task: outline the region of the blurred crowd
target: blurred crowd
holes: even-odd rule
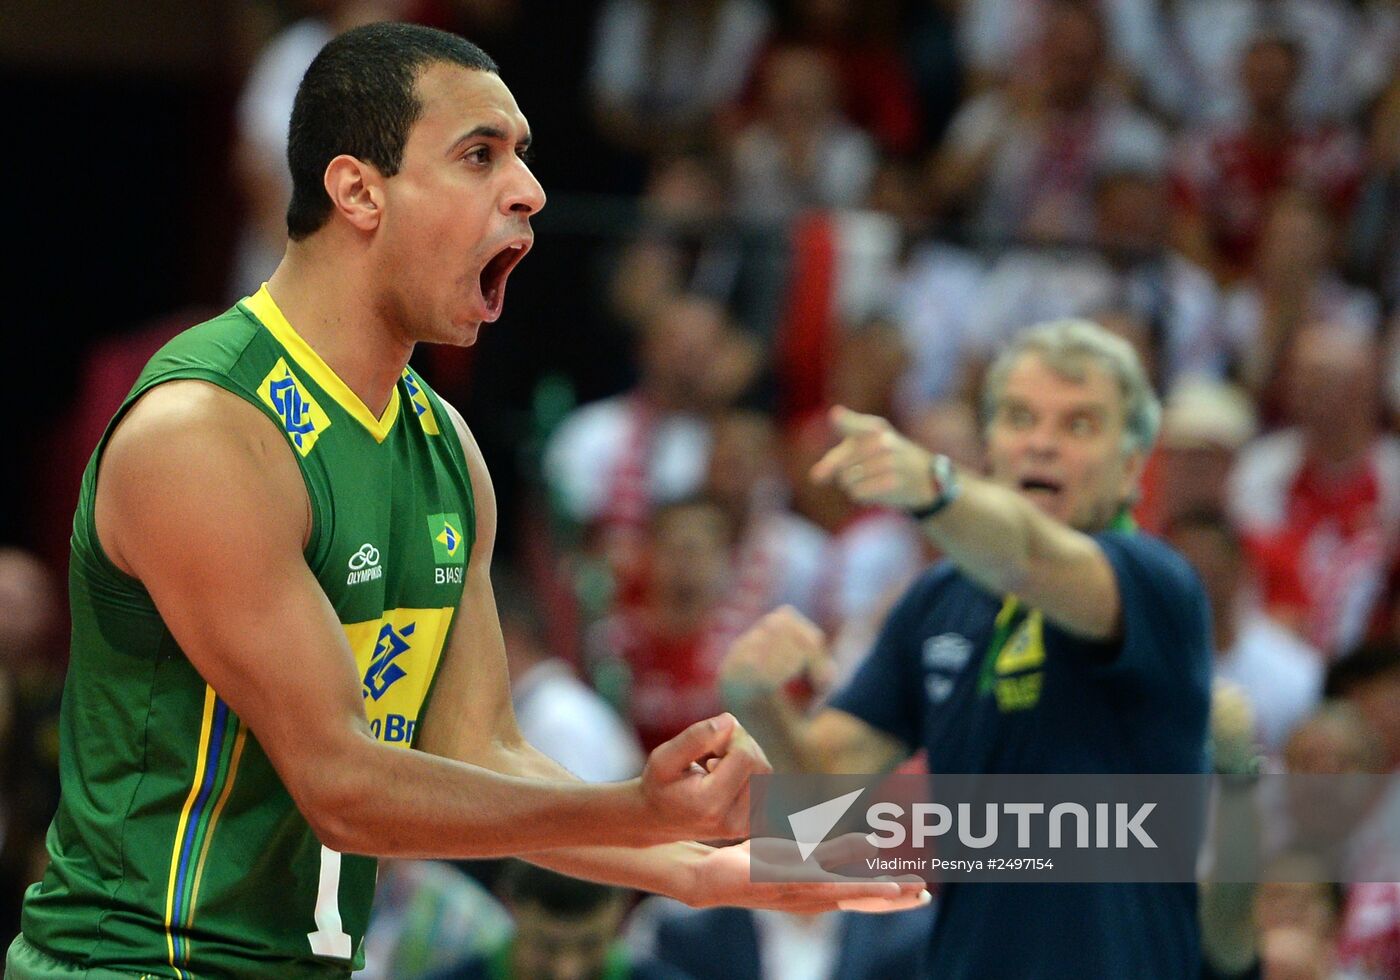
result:
[[[817,701],[861,659],[893,598],[935,555],[907,516],[858,508],[805,473],[834,440],[825,410],[836,404],[887,417],[911,437],[975,470],[980,464],[979,376],[997,347],[1025,325],[1066,315],[1093,318],[1136,346],[1165,403],[1164,426],[1135,511],[1140,526],[1171,541],[1199,571],[1213,606],[1218,685],[1271,771],[1388,773],[1400,769],[1400,2],[1368,0],[625,0],[559,6],[519,0],[323,0],[257,7],[266,42],[248,66],[234,110],[228,169],[243,201],[224,294],[82,352],[78,399],[42,485],[35,550],[0,553],[0,939],[15,928],[19,887],[34,877],[55,792],[66,527],[83,463],[145,358],[177,330],[256,288],[280,258],[289,185],[284,153],[291,99],[304,68],[334,33],[370,19],[410,19],[459,31],[492,53],[534,127],[550,206],[537,221],[538,243],[480,353],[421,351],[421,369],[479,432],[502,494],[504,563],[496,579],[517,712],[527,737],[585,779],[623,779],[637,772],[646,750],[720,708],[715,673],[729,642],[763,613],[787,603],[834,638],[832,668],[794,696]],[[373,976],[597,976],[628,962],[637,976],[878,977],[909,969],[927,928],[924,911],[876,920],[689,911],[652,898],[627,917],[632,897],[521,867],[389,864],[369,941]],[[1400,976],[1400,884],[1261,889],[1253,918],[1266,977]]]

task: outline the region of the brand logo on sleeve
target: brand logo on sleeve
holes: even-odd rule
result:
[[[954,691],[957,676],[970,660],[973,649],[971,641],[958,633],[943,633],[925,640],[922,651],[922,659],[925,670],[925,689],[931,703],[940,704],[946,701]]]

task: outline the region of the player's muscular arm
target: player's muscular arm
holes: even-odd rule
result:
[[[305,488],[285,438],[263,414],[242,399],[202,382],[175,382],[154,389],[134,407],[115,432],[102,461],[96,506],[99,539],[118,565],[143,582],[177,642],[199,672],[247,723],[320,840],[336,850],[391,856],[487,856],[526,852],[566,844],[614,844],[656,841],[729,832],[744,760],[683,798],[663,793],[646,800],[636,785],[592,786],[556,779],[525,777],[381,744],[369,732],[352,652],[331,606],[301,554],[308,523]],[[679,753],[725,753],[731,731],[699,732]],[[481,717],[494,710],[493,692],[483,692],[488,705]]]
[[[473,437],[458,412],[447,406],[466,454],[476,509],[476,539],[470,559],[459,622],[472,628],[455,630],[446,649],[417,744],[419,749],[514,774],[559,780],[576,778],[528,743],[520,732],[511,705],[503,641],[488,570],[496,531],[496,505],[489,474]],[[917,900],[918,886],[893,886],[887,883],[753,882],[746,846],[712,848],[689,840],[648,847],[564,847],[527,854],[531,861],[567,874],[668,895],[697,906],[728,904],[806,912],[827,911],[859,894],[892,899],[902,887],[904,905]],[[669,769],[689,769],[693,757],[675,750],[676,739],[651,753],[644,781],[670,780]],[[730,752],[764,758],[745,732],[736,726]],[[794,866],[781,876],[797,878],[814,871]],[[628,843],[646,844],[645,834]],[[747,792],[741,794],[742,806],[747,807]]]
[[[443,657],[416,745],[420,750],[453,759],[472,762],[500,772],[571,781],[577,778],[525,741],[516,721],[511,703],[503,640],[489,571],[496,533],[496,502],[491,478],[476,442],[459,413],[446,405],[467,459],[475,506],[476,532],[457,622]],[[602,848],[563,850],[532,853],[531,859],[560,871],[679,897],[689,894],[684,868],[709,850],[695,843],[676,843],[649,855],[638,849]]]

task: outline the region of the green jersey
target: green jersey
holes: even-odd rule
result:
[[[251,732],[182,654],[141,583],[119,571],[103,552],[93,526],[96,478],[106,436],[87,467],[74,526],[70,572],[73,642],[61,720],[62,799],[46,840],[52,865],[26,896],[21,928],[31,946],[75,965],[164,977],[342,977],[364,964],[362,945],[375,883],[375,860],[329,850],[317,840]],[[178,336],[150,361],[111,426],[149,388],[175,379],[198,379],[225,388],[263,410],[285,434],[310,496],[313,526],[304,556],[336,612],[355,658],[370,729],[382,741],[410,748],[461,598],[476,523],[464,452],[444,406],[417,375],[406,369],[382,418],[376,418],[285,320],[265,288],[231,310]],[[246,638],[270,658],[280,656],[277,622],[267,622],[264,634]],[[192,528],[188,548],[199,549],[198,528]]]

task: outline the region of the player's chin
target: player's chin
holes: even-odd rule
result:
[[[459,313],[448,320],[446,326],[440,330],[439,335],[431,338],[431,342],[461,347],[473,346],[477,341],[484,322],[479,314]]]
[[[479,320],[473,320],[459,327],[457,336],[454,340],[455,346],[471,346],[477,342],[483,323]]]

